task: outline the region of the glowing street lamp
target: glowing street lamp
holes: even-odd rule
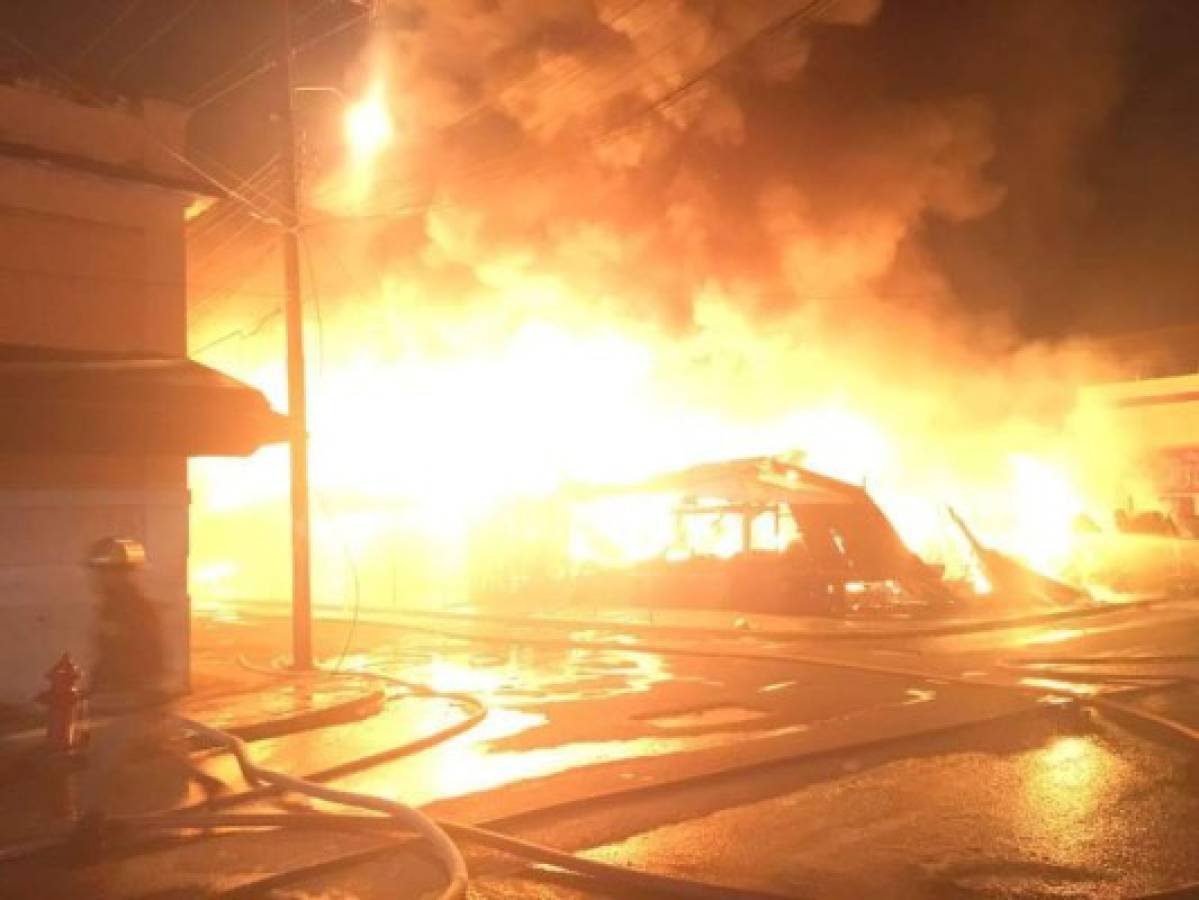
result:
[[[344,116],[344,128],[346,139],[353,155],[360,160],[373,158],[390,145],[394,138],[394,126],[386,100],[381,90],[375,88],[366,97],[349,105]]]
[[[326,93],[334,95],[344,105],[343,124],[344,136],[353,157],[360,162],[370,160],[393,143],[395,131],[390,109],[383,88],[376,86],[360,100],[354,101],[338,88],[325,85],[301,85],[294,88],[297,93]]]

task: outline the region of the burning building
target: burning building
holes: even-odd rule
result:
[[[568,488],[543,504],[502,510],[492,529],[476,533],[472,600],[505,608],[550,608],[679,607],[781,614],[845,615],[861,607],[941,609],[953,603],[956,596],[941,583],[939,571],[922,563],[906,546],[884,514],[863,489],[804,469],[781,458],[760,458],[699,465],[628,485]],[[495,540],[498,528],[508,532],[507,540]]]
[[[162,611],[170,666],[177,688],[186,685],[189,605],[187,590],[188,518],[187,456],[196,453],[245,453],[280,435],[279,420],[255,391],[183,358],[186,354],[183,219],[188,206],[205,190],[180,163],[186,119],[177,108],[150,101],[129,109],[84,105],[40,89],[0,86],[0,563],[0,601],[5,625],[0,636],[0,701],[26,703],[43,685],[43,674],[64,650],[85,663],[94,605],[81,563],[88,543],[102,536],[130,536],[146,544],[150,561],[147,590]]]
[[[883,4],[857,0],[782,11],[773,3],[720,3],[709,14],[688,3],[470,5],[418,3],[378,20],[368,47],[345,71],[346,94],[386,101],[394,124],[370,153],[338,149],[334,122],[311,121],[302,239],[312,352],[309,385],[316,605],[328,611],[464,601],[479,528],[488,531],[496,509],[536,502],[569,483],[627,484],[712,460],[769,457],[800,447],[809,471],[866,488],[911,550],[965,579],[971,556],[945,506],[958,510],[983,542],[1048,573],[1065,569],[1079,515],[1111,507],[1138,435],[1112,431],[1112,409],[1079,393],[1081,386],[1118,374],[1118,366],[1086,341],[1024,342],[1012,324],[959,303],[924,238],[930,230],[983,220],[1004,206],[995,108],[948,85],[924,99],[888,96],[864,49]],[[192,280],[229,280],[233,286],[193,298],[195,352],[282,400],[278,287],[260,221],[226,206],[195,220]],[[280,459],[198,463],[193,484],[207,524],[196,529],[195,594],[216,602],[286,597],[286,543],[247,541],[248,535],[285,534],[286,482]],[[519,535],[490,531],[491,553],[518,552]],[[1031,15],[1012,17],[1012,28],[1042,29]],[[253,186],[272,183],[266,156]]]

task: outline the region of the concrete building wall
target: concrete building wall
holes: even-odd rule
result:
[[[136,351],[186,356],[186,309],[183,220],[188,194],[130,180],[0,154],[0,341],[96,351]],[[187,683],[188,601],[186,590],[188,500],[185,458],[90,456],[0,456],[0,702],[25,703],[43,686],[42,674],[64,650],[86,664],[93,603],[81,557],[89,541],[105,535],[129,535],[145,542],[151,563],[145,576],[146,589],[162,612],[176,685]],[[0,139],[170,175],[173,163],[158,141],[182,138],[174,119],[162,138],[146,137],[151,121],[142,115],[76,106],[57,98],[0,87]]]
[[[1120,427],[1135,435],[1148,452],[1144,465],[1154,484],[1159,497],[1179,519],[1194,518],[1199,509],[1199,373],[1145,379],[1099,386],[1092,389],[1115,409]]]

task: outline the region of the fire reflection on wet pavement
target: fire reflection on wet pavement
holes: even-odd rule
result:
[[[1185,754],[1149,746],[1119,729],[1105,728],[1096,733],[1057,735],[1045,730],[1030,745],[1005,751],[997,734],[990,749],[905,758],[867,766],[750,804],[719,809],[702,816],[655,828],[586,852],[594,858],[683,875],[703,873],[730,885],[829,898],[981,896],[1010,897],[1116,897],[1163,888],[1196,877],[1191,834],[1175,825],[1199,817],[1199,793]]]
[[[931,702],[936,692],[893,685],[881,695],[809,704],[803,716],[789,691],[772,692],[770,702],[753,705],[711,703],[712,693],[731,690],[712,676],[712,665],[620,650],[554,650],[512,649],[505,653],[485,654],[466,648],[450,650],[415,642],[398,652],[395,648],[346,660],[346,671],[364,667],[447,691],[469,691],[489,706],[487,718],[471,731],[429,752],[345,780],[347,788],[390,795],[401,784],[406,802],[422,803],[465,795],[585,766],[734,745],[745,741],[792,735],[892,707]],[[423,698],[404,699],[405,732],[428,733],[446,725],[445,710]],[[737,680],[759,674],[740,662]],[[605,711],[592,716],[586,710],[597,703]]]

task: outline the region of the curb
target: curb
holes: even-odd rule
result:
[[[370,616],[369,621],[387,625],[402,625],[403,618],[446,619],[502,625],[547,626],[575,629],[605,629],[659,635],[739,638],[754,637],[785,641],[856,641],[900,639],[990,632],[1066,620],[1091,618],[1134,609],[1147,609],[1165,603],[1180,603],[1178,598],[1154,597],[1107,604],[994,619],[979,619],[904,628],[873,628],[857,630],[810,630],[751,627],[743,629],[563,618],[505,616],[496,614],[422,610],[411,608],[398,608]],[[278,617],[282,615],[263,610],[256,614]]]
[[[317,709],[290,716],[284,716],[232,726],[224,730],[248,742],[283,736],[324,727],[363,720],[382,711],[386,698],[385,691],[378,689],[370,689],[364,691],[358,696]]]
[[[226,730],[248,742],[253,742],[366,719],[382,711],[386,700],[386,692],[380,689],[366,689],[352,698],[300,713],[230,725]],[[42,728],[38,727],[0,737],[0,787],[13,773],[26,772],[29,766],[41,766],[52,762],[77,760],[83,758],[84,750],[78,750],[67,753],[49,753],[42,750]],[[193,738],[196,749],[207,749],[210,744]],[[105,717],[96,717],[94,721],[103,721]]]

